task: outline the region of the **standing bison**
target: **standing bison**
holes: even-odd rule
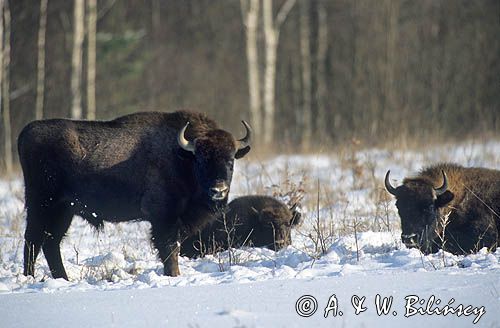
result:
[[[132,114],[106,122],[57,119],[32,122],[25,127],[18,137],[18,150],[24,176],[27,214],[24,254],[24,275],[33,275],[36,258],[42,248],[53,277],[67,279],[60,252],[60,242],[68,229],[74,215],[79,215],[96,228],[102,228],[103,221],[118,222],[134,220],[145,220],[151,222],[151,239],[164,266],[164,275],[179,276],[178,259],[180,240],[192,234],[220,215],[226,205],[233,172],[233,161],[244,156],[250,150],[251,130],[245,121],[246,137],[236,141],[231,134],[218,128],[217,124],[203,114],[184,111],[171,113],[149,112]]]
[[[500,171],[482,168],[467,168],[447,163],[433,166],[423,170],[418,176],[404,179],[403,184],[395,189],[389,181],[390,170],[386,173],[385,184],[387,191],[396,197],[396,205],[401,218],[402,234],[402,241],[408,247],[416,247],[420,249],[426,254],[436,252],[441,248],[454,254],[466,254],[474,252],[485,246],[494,252],[498,244],[500,233]]]
[[[214,221],[182,243],[181,254],[192,258],[227,249],[231,247],[237,248],[246,245],[250,245],[278,250],[291,244],[291,228],[300,223],[302,215],[297,210],[298,203],[290,208],[285,204],[272,197],[255,195],[240,197],[235,199],[229,203],[227,213],[223,216]]]

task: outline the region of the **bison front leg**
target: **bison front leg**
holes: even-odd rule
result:
[[[65,211],[58,216],[53,217],[53,220],[46,226],[46,236],[42,248],[50,270],[51,274],[54,279],[61,278],[69,280],[62,261],[60,248],[60,244],[67,231],[68,230],[72,220],[72,214],[67,211]]]
[[[152,230],[152,242],[159,252],[159,256],[164,266],[164,275],[169,276],[179,276],[180,272],[178,263],[178,259],[180,250],[180,243],[178,239],[179,234],[176,228],[174,229],[176,230],[169,233],[163,233],[159,232],[157,228],[153,227]]]
[[[172,244],[167,246],[167,252],[168,254],[166,259],[161,258],[164,265],[164,275],[171,276],[175,277],[180,275],[179,265],[178,264],[178,260],[180,249],[180,244],[177,240],[176,242]]]
[[[180,275],[178,260],[180,249],[179,229],[180,225],[176,219],[183,210],[184,206],[183,202],[164,192],[168,188],[162,184],[158,185],[158,181],[161,181],[161,175],[156,171],[153,170],[148,173],[148,190],[141,200],[141,210],[144,214],[144,217],[148,217],[151,223],[151,239],[153,244],[158,251],[158,254],[164,266],[164,274],[168,276],[176,276]]]

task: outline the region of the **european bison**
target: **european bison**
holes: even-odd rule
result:
[[[193,258],[227,249],[231,247],[236,248],[246,245],[250,245],[278,250],[291,244],[291,228],[300,223],[302,215],[297,210],[297,203],[289,209],[285,204],[272,197],[255,195],[236,198],[228,204],[228,210],[226,214],[210,224],[203,229],[186,240],[182,242],[181,254]]]
[[[236,141],[231,134],[219,128],[213,120],[202,114],[185,111],[171,113],[148,112],[131,114],[109,121],[78,121],[62,119],[35,121],[27,125],[20,134],[18,140],[18,150],[24,176],[27,214],[24,254],[24,275],[33,275],[36,258],[42,247],[53,277],[67,279],[60,252],[60,242],[67,231],[74,215],[79,215],[96,228],[102,228],[103,221],[118,222],[134,220],[145,220],[151,222],[151,239],[164,265],[164,275],[179,276],[178,259],[179,241],[193,233],[220,215],[226,205],[233,172],[233,161],[244,156],[250,150],[251,130],[245,121],[246,137]]]
[[[396,197],[396,205],[401,218],[402,234],[402,241],[408,247],[416,247],[420,249],[426,254],[437,252],[441,248],[454,254],[466,254],[474,252],[486,246],[493,252],[497,247],[500,234],[500,171],[482,168],[466,168],[455,164],[445,163],[425,168],[418,176],[404,179],[403,184],[395,189],[389,181],[390,170],[386,173],[385,184],[387,191]]]

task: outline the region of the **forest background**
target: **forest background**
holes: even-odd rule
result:
[[[17,170],[16,138],[23,126],[34,119],[62,117],[105,120],[136,111],[190,109],[204,112],[218,121],[222,127],[238,135],[243,133],[239,120],[248,120],[255,131],[257,150],[290,151],[327,151],[339,146],[405,145],[409,143],[437,143],[467,138],[498,138],[500,128],[500,1],[496,0],[400,0],[328,0],[217,0],[177,1],[143,0],[0,0],[1,16],[0,46],[1,80],[0,172],[12,172]]]

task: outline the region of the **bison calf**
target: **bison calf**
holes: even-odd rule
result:
[[[401,219],[402,241],[408,247],[417,247],[427,254],[443,249],[454,254],[465,254],[474,252],[485,246],[494,252],[498,244],[500,225],[500,171],[482,168],[467,168],[453,164],[446,163],[428,167],[415,177],[405,178],[402,185],[396,188],[392,186],[389,179],[390,170],[386,173],[385,184],[387,191],[396,197],[396,205]]]
[[[236,198],[228,204],[228,212],[182,243],[181,254],[192,258],[227,249],[231,247],[236,248],[246,245],[269,248],[274,250],[278,250],[291,244],[291,228],[300,223],[301,215],[297,210],[297,204],[290,208],[283,203],[272,197],[255,195]]]
[[[180,111],[172,113],[148,112],[131,114],[111,121],[80,121],[57,119],[32,122],[23,129],[18,138],[18,150],[24,177],[27,218],[24,253],[24,275],[34,275],[34,267],[37,256],[42,248],[53,278],[68,278],[61,259],[60,243],[70,225],[74,215],[80,216],[97,228],[103,227],[103,221],[117,222],[135,220],[145,220],[151,223],[151,239],[164,266],[164,274],[174,276],[179,275],[178,256],[180,241],[219,216],[225,208],[232,178],[234,160],[242,157],[250,150],[251,130],[247,123],[243,122],[247,132],[244,138],[236,141],[231,134],[218,128],[215,122],[201,113]]]

